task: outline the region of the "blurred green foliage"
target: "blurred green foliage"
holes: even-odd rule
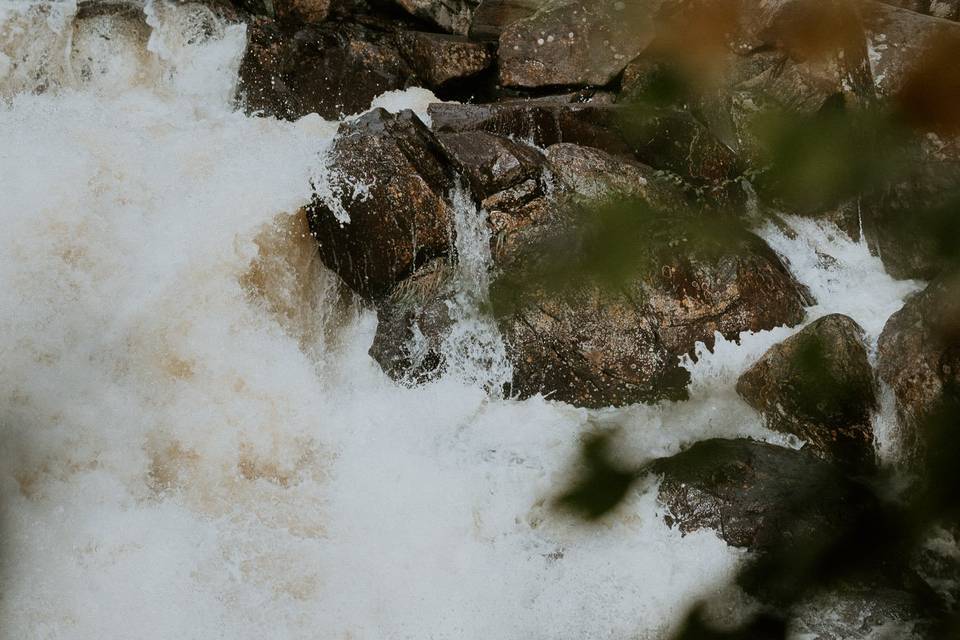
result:
[[[672,176],[688,196],[680,207],[665,209],[643,198],[572,206],[561,232],[535,238],[530,244],[538,259],[522,268],[507,266],[491,293],[497,313],[510,313],[529,292],[572,292],[586,283],[615,290],[643,277],[678,255],[735,251],[750,228],[785,213],[818,217],[854,201],[859,233],[866,230],[922,254],[938,274],[960,270],[960,51],[956,42],[932,42],[925,58],[905,80],[899,92],[885,100],[864,100],[852,105],[842,93],[832,94],[813,113],[769,104],[750,117],[742,148],[729,150],[741,156],[732,177],[718,174],[717,188],[706,188],[681,171]],[[890,500],[890,479],[882,469],[862,482],[876,504],[845,525],[840,535],[785,540],[747,563],[737,579],[753,593],[762,592],[778,603],[775,610],[765,609],[733,629],[713,629],[700,606],[692,609],[675,640],[737,639],[784,639],[799,603],[838,584],[869,573],[892,558],[904,558],[917,551],[933,525],[960,523],[960,390],[948,384],[938,407],[921,426],[930,454],[916,474],[908,503]],[[687,115],[730,145],[736,136],[721,130],[709,115],[721,80],[704,79],[704,60],[720,59],[708,33],[705,57],[671,55],[671,40],[628,91],[636,128],[648,127],[655,115],[671,111]],[[584,442],[580,475],[556,500],[556,508],[594,522],[617,508],[645,472],[643,468],[627,468],[613,455],[611,434],[604,432]],[[797,402],[829,416],[841,416],[862,389],[850,388],[826,375],[824,345],[811,342],[802,348]],[[960,617],[944,610],[931,633],[936,638],[960,638]],[[786,508],[801,515],[818,496],[798,495]],[[816,46],[848,46],[849,30],[835,43],[820,26]],[[801,31],[787,38],[795,48],[812,35]],[[690,38],[677,38],[672,46],[690,46]],[[729,197],[732,188],[742,190],[743,198]]]

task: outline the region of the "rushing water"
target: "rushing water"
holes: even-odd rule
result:
[[[485,234],[467,200],[457,195],[462,291],[455,314],[461,321],[445,347],[456,364],[443,380],[414,390],[393,384],[367,356],[376,317],[352,307],[317,260],[298,211],[320,179],[336,125],[311,115],[295,123],[243,116],[232,102],[245,27],[223,23],[202,6],[148,3],[143,11],[78,15],[73,3],[0,2],[0,282],[0,638],[596,638],[660,637],[697,597],[717,596],[743,556],[708,531],[682,537],[658,518],[654,485],[642,485],[616,515],[592,529],[555,515],[545,505],[570,474],[584,432],[621,424],[624,454],[639,460],[666,454],[703,437],[745,435],[788,443],[768,430],[732,390],[738,374],[769,346],[794,331],[782,329],[724,342],[689,365],[694,379],[690,402],[590,412],[537,398],[522,402],[490,397],[483,387],[506,374],[496,330],[476,313],[485,294]],[[874,341],[885,319],[917,285],[891,281],[864,246],[807,221],[791,220],[797,234],[762,230],[818,299],[810,318],[834,311],[852,314]],[[423,105],[422,90],[382,97],[386,107]],[[734,615],[737,594],[724,592],[716,615]],[[895,449],[889,429],[880,435],[888,456]]]

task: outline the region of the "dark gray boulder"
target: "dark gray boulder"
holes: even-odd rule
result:
[[[960,279],[943,277],[934,281],[923,291],[909,298],[903,308],[891,316],[883,330],[878,343],[878,372],[881,379],[891,387],[895,397],[900,428],[907,445],[907,451],[922,459],[927,440],[923,425],[949,393],[954,399],[960,397]]]
[[[714,439],[696,443],[680,454],[658,460],[651,467],[651,472],[662,476],[657,500],[664,506],[664,518],[668,525],[686,534],[703,529],[710,529],[732,546],[756,550],[765,550],[781,544],[784,539],[808,540],[839,535],[859,512],[876,504],[863,487],[848,480],[841,470],[807,451],[791,449],[744,439],[730,440]]]
[[[481,131],[469,131],[460,133],[441,133],[437,135],[440,144],[453,166],[459,170],[474,197],[480,201],[530,179],[537,180],[543,170],[544,162],[542,154],[534,148],[504,137]]]
[[[737,393],[764,416],[767,426],[775,430],[795,435],[806,441],[810,450],[819,456],[861,471],[868,471],[875,466],[874,439],[871,418],[878,405],[876,385],[859,325],[847,316],[836,314],[820,318],[792,337],[773,347],[741,376],[737,384]]]
[[[318,242],[321,260],[361,296],[374,299],[385,297],[395,285],[433,258],[449,254],[452,239],[450,193],[454,185],[445,157],[431,132],[410,110],[394,115],[377,108],[356,121],[342,124],[330,156],[328,193],[326,197],[317,196],[308,209],[310,226]]]
[[[378,326],[369,354],[392,379],[408,384],[419,384],[435,379],[446,371],[446,358],[442,348],[444,340],[453,326],[449,305],[455,294],[455,267],[448,260],[441,258],[433,261],[403,281],[391,291],[390,296],[377,305]]]
[[[248,45],[240,68],[238,93],[246,111],[288,119],[296,119],[310,113],[332,120],[367,109],[374,97],[387,91],[402,89],[416,83],[414,71],[400,50],[394,33],[377,24],[368,25],[357,22],[330,21],[322,24],[301,26],[293,31],[267,18],[253,18],[248,24]]]

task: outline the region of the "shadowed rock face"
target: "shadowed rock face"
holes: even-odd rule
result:
[[[338,119],[346,114],[358,113],[368,108],[373,98],[386,91],[402,89],[410,85],[414,72],[401,53],[393,33],[357,23],[329,22],[318,25],[305,25],[292,33],[275,22],[259,17],[248,24],[249,41],[239,73],[240,92],[247,110],[288,119],[296,119],[310,113],[316,113],[327,119]]]
[[[863,341],[863,331],[851,318],[841,315],[830,315],[816,321],[794,336],[773,347],[738,380],[737,391],[748,403],[763,414],[767,426],[775,430],[795,435],[807,441],[810,450],[820,457],[846,465],[857,470],[868,470],[875,466],[874,440],[870,416],[877,408],[876,385]]]
[[[354,122],[342,125],[330,157],[332,201],[315,200],[309,208],[311,230],[317,238],[322,260],[360,295],[375,299],[385,296],[393,286],[431,258],[447,254],[451,245],[451,212],[447,198],[453,183],[443,155],[431,133],[411,111],[392,115],[378,108]]]
[[[656,461],[650,469],[663,477],[659,491],[659,500],[666,508],[665,521],[686,534],[702,529],[712,529],[731,546],[761,550],[780,543],[784,535],[808,540],[835,535],[862,510],[873,504],[869,492],[846,479],[837,468],[810,453],[747,440],[714,440],[698,442],[682,453]]]
[[[423,32],[395,19],[373,15],[357,15],[347,18],[332,19],[321,24],[309,24],[255,17],[248,22],[248,45],[239,72],[239,96],[247,111],[293,120],[309,113],[317,113],[328,120],[367,110],[375,97],[385,92],[416,86],[435,88],[482,73],[493,64],[493,47],[488,43],[471,41],[464,37]]]
[[[926,439],[921,425],[947,394],[960,395],[960,279],[938,278],[922,292],[911,297],[902,308],[889,319],[880,337],[878,347],[878,372],[882,380],[890,385],[896,398],[897,410],[901,430],[911,452],[922,457]]]

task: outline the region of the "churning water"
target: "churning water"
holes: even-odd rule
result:
[[[703,437],[745,435],[781,442],[733,392],[736,376],[770,345],[793,332],[783,329],[724,342],[693,364],[692,399],[687,403],[591,412],[537,398],[522,402],[491,397],[482,388],[501,371],[478,372],[477,363],[501,367],[495,329],[474,314],[487,282],[465,267],[459,326],[446,348],[458,361],[444,380],[414,390],[393,384],[366,355],[375,327],[375,315],[352,306],[316,257],[298,209],[310,199],[337,125],[311,115],[293,123],[244,116],[232,103],[245,26],[225,23],[202,5],[150,3],[132,10],[86,11],[69,2],[40,4],[5,0],[0,9],[0,637],[94,639],[322,638],[654,638],[670,628],[697,597],[716,596],[743,557],[708,531],[682,537],[658,518],[654,485],[642,485],[618,513],[594,528],[554,515],[548,501],[568,479],[584,433],[620,424],[624,454],[638,460],[670,453]],[[840,311],[854,316],[875,340],[884,320],[917,284],[893,282],[863,247],[810,222],[791,220],[797,234],[762,231],[819,300],[809,317]],[[466,265],[482,268],[484,233],[458,215]],[[423,103],[422,91],[382,99],[388,105]],[[727,593],[715,613],[735,616],[736,594]]]

